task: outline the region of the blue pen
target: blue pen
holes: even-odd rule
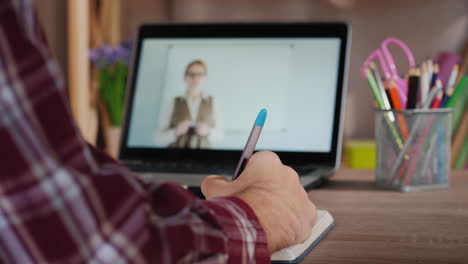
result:
[[[245,146],[232,179],[235,180],[243,171],[248,161],[252,155],[255,149],[258,140],[265,122],[267,115],[267,109],[262,109],[259,113],[256,119],[252,129]]]

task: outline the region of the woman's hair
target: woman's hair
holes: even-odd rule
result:
[[[207,73],[207,68],[206,63],[199,59],[196,60],[194,60],[189,63],[186,67],[185,71],[185,75],[186,77],[188,73],[190,68],[195,65],[199,65],[203,67],[206,75]]]

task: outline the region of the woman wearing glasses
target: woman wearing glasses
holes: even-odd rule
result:
[[[217,114],[213,97],[204,94],[203,85],[207,77],[207,65],[201,60],[195,60],[187,64],[184,75],[184,80],[186,84],[186,88],[185,95],[176,97],[173,102],[171,115],[163,119],[163,134],[170,139],[169,147],[180,148],[203,149],[210,148],[212,142],[219,141],[223,139],[223,131],[220,125],[220,121]]]

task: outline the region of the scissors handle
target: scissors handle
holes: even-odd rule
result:
[[[405,54],[408,60],[409,66],[411,68],[415,67],[415,62],[414,57],[411,51],[407,45],[402,41],[396,38],[386,38],[382,43],[382,52],[385,59],[389,68],[391,76],[396,79],[400,79],[396,67],[392,54],[390,52],[389,47],[388,49],[389,44],[394,44],[401,48]]]
[[[400,99],[403,105],[406,105],[407,97],[407,84],[405,79],[400,77],[397,70],[393,57],[388,47],[390,44],[394,44],[401,48],[405,54],[408,60],[409,68],[415,67],[415,62],[414,57],[411,51],[407,45],[402,41],[396,38],[387,38],[382,42],[381,49],[377,49],[371,53],[367,59],[364,62],[361,68],[361,72],[362,76],[366,77],[365,70],[373,60],[377,58],[379,62],[381,69],[386,80],[394,79],[399,93]]]
[[[370,63],[376,58],[378,59],[381,69],[384,75],[387,80],[391,77],[390,72],[384,59],[383,52],[382,54],[381,50],[377,49],[378,50],[373,51],[364,62],[360,70],[363,77],[366,78],[366,74],[365,72],[366,68],[368,68]]]

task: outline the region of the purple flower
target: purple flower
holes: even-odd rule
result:
[[[119,61],[124,61],[126,56],[127,56],[128,52],[129,51],[121,46],[117,46],[115,49],[115,53]]]
[[[110,64],[114,64],[120,61],[120,55],[117,49],[113,49],[113,52],[111,54],[109,58],[109,62]]]
[[[101,51],[103,56],[106,61],[111,61],[113,56],[114,51],[112,47],[106,44],[105,44],[101,46]]]
[[[106,67],[106,66],[115,64],[119,62],[124,62],[122,63],[128,64],[130,57],[131,53],[132,41],[128,40],[121,43],[121,44],[115,47],[112,47],[106,44],[104,44],[98,48],[89,50],[89,54],[90,60],[99,68]]]
[[[94,63],[98,63],[97,62],[100,58],[100,53],[99,49],[91,49],[89,52],[89,56],[90,60]]]

